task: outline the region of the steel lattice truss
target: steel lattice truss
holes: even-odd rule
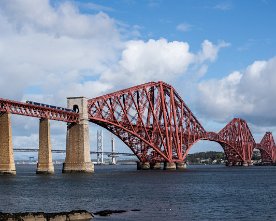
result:
[[[270,162],[268,163],[275,162],[276,160],[276,148],[273,136],[271,132],[266,132],[266,133],[259,144],[256,145],[256,148],[260,150],[261,154],[262,163],[263,162]]]
[[[89,100],[89,117],[91,121],[106,128],[117,136],[128,145],[141,161],[183,161],[185,153],[190,143],[194,142],[204,135],[205,131],[193,114],[173,88],[169,85],[162,82],[151,82],[146,84],[141,85]]]
[[[220,143],[225,152],[228,162],[236,163],[251,162],[252,152],[255,147],[261,150],[263,161],[276,162],[276,147],[271,133],[267,133],[262,140],[260,144],[256,144],[248,126],[244,120],[236,118],[227,124],[219,133],[211,132],[206,132],[202,126],[185,103],[177,93],[173,87],[163,82],[150,82],[88,100],[88,110],[89,120],[107,129],[117,136],[130,148],[140,161],[158,162],[162,161],[173,162],[183,162],[193,144],[200,140],[210,140]],[[40,118],[44,118],[72,123],[79,121],[79,114],[68,111],[8,100],[0,99],[0,113],[3,112]]]
[[[0,98],[0,112],[10,113],[12,114],[23,115],[32,117],[43,118],[53,120],[68,122],[72,123],[73,122],[78,122],[79,116],[79,114],[67,111],[57,109],[53,108],[43,107],[31,104],[3,99]]]
[[[199,140],[210,140],[215,141],[221,144],[226,154],[228,161],[235,162],[251,162],[251,157],[255,142],[246,122],[240,119],[234,119],[221,130],[218,134],[213,132],[206,132],[202,126],[178,94],[173,87],[163,82],[152,82],[137,86],[88,100],[89,120],[109,130],[117,136],[128,146],[141,161],[156,161],[183,162],[191,146]]]
[[[251,161],[253,150],[256,144],[251,132],[247,124],[244,120],[237,118],[235,118],[230,122],[218,133],[221,138],[223,142],[221,144],[225,151],[226,156],[229,162],[234,162],[232,163],[241,162],[245,162],[250,163]]]

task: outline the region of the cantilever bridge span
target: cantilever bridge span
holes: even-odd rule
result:
[[[183,162],[193,144],[200,140],[209,140],[217,142],[221,145],[225,152],[229,164],[242,164],[246,165],[251,163],[252,152],[256,145],[255,141],[247,124],[244,120],[236,118],[227,124],[222,130],[217,133],[206,131],[173,87],[163,82],[151,82],[149,83],[140,85],[88,100],[88,108],[89,120],[107,129],[120,138],[135,154],[141,162],[158,162],[163,161],[173,163]],[[266,149],[267,145],[262,147]]]
[[[168,168],[183,164],[188,153],[194,144],[200,140],[208,140],[218,142],[224,150],[229,165],[250,165],[254,147],[259,149],[262,155],[262,160],[268,162],[275,162],[276,155],[275,145],[272,134],[268,132],[259,144],[256,143],[246,122],[236,117],[217,133],[206,131],[186,104],[172,86],[163,82],[151,82],[144,84],[118,91],[91,99],[80,97],[68,98],[68,109],[53,108],[53,106],[42,107],[38,105],[0,99],[0,122],[1,126],[0,145],[0,171],[7,171],[15,168],[9,165],[13,158],[11,144],[11,131],[9,119],[9,114],[16,114],[40,118],[40,150],[39,155],[43,162],[40,169],[48,171],[51,166],[51,148],[49,134],[49,120],[56,120],[68,123],[67,131],[66,158],[64,166],[64,172],[84,171],[93,171],[89,154],[90,150],[89,144],[88,121],[92,122],[105,128],[117,136],[128,146],[142,163],[154,164],[164,162],[168,164]],[[77,107],[78,113],[67,110]]]

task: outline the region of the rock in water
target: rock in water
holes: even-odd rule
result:
[[[111,214],[118,213],[124,213],[128,211],[125,210],[101,210],[103,211],[99,211],[95,213],[94,214],[94,215],[105,216],[110,216]]]
[[[73,210],[75,211],[68,212],[52,213],[36,212],[16,213],[4,213],[0,212],[0,220],[3,221],[88,221],[92,219],[93,219],[93,215],[89,212],[84,210]]]

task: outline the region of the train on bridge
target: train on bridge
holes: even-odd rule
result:
[[[61,107],[60,107],[52,105],[40,103],[39,102],[29,101],[27,99],[26,103],[28,104],[35,105],[37,106],[50,108],[60,110],[71,112],[75,112],[77,111],[72,109]]]

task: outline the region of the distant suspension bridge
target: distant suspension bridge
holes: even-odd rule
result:
[[[116,158],[120,156],[133,157],[135,157],[135,154],[131,153],[121,152],[116,152],[115,149],[115,140],[112,136],[111,141],[111,151],[103,151],[103,130],[99,130],[101,131],[97,131],[97,151],[90,151],[90,154],[96,154],[97,156],[97,163],[100,164],[104,164],[104,155],[108,157],[111,157],[111,164],[116,164],[117,162]],[[30,153],[39,151],[39,148],[13,148],[14,152],[28,152]],[[51,152],[54,153],[58,153],[65,154],[66,152],[66,150],[56,149],[52,149]]]

